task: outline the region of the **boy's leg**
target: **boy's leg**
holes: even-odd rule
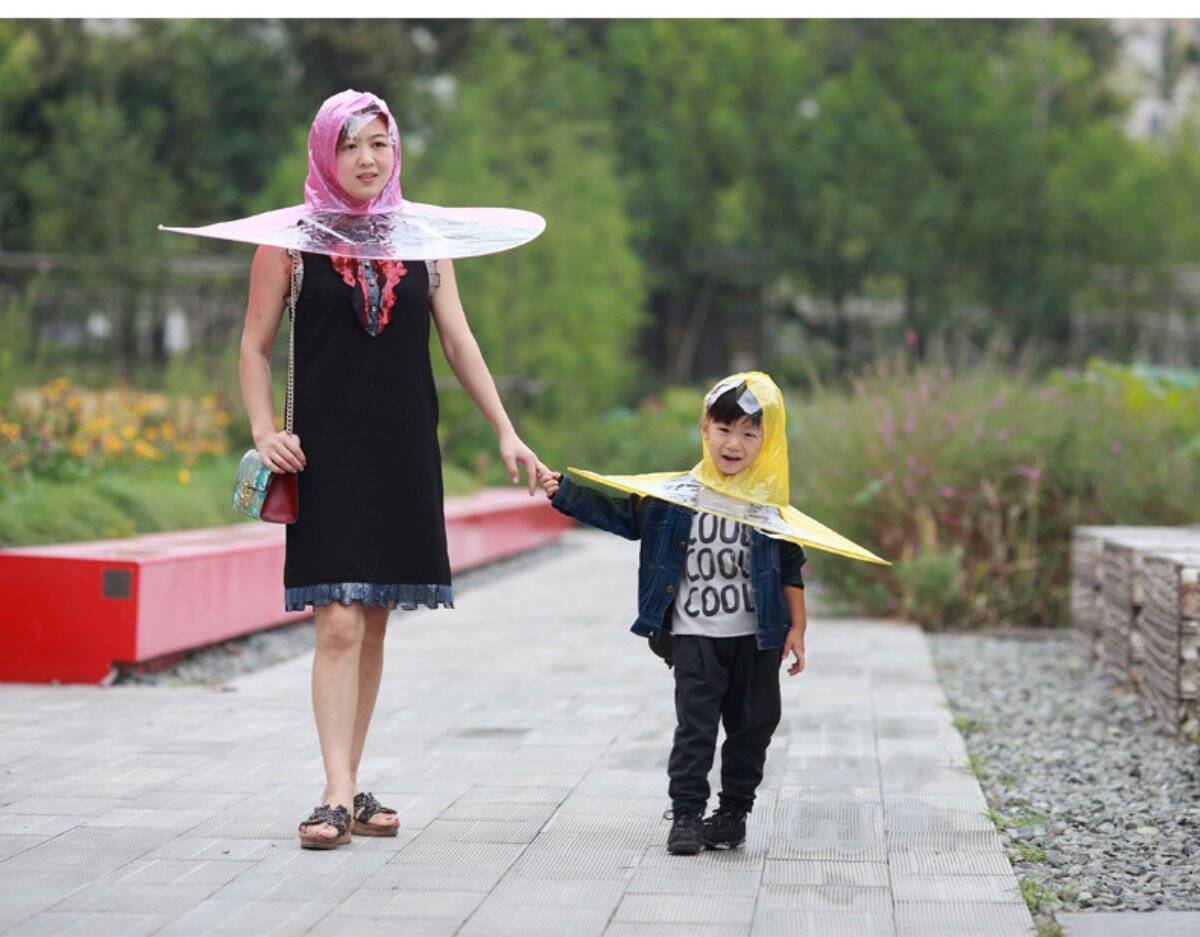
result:
[[[702,814],[706,807],[710,791],[707,777],[713,762],[722,701],[726,694],[729,674],[728,665],[718,650],[718,639],[689,635],[674,636],[674,666],[677,725],[668,767],[670,796],[674,813],[688,812]]]
[[[778,650],[758,650],[754,635],[737,639],[737,652],[731,663],[728,693],[725,698],[722,713],[726,737],[722,747],[722,758],[720,803],[723,808],[747,813],[752,809],[756,790],[762,780],[767,748],[781,717]]]

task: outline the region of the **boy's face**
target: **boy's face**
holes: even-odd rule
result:
[[[724,424],[705,417],[701,426],[702,435],[707,443],[709,451],[718,469],[725,475],[737,474],[752,465],[759,454],[763,441],[762,426],[756,426],[748,417],[743,416],[731,424]]]

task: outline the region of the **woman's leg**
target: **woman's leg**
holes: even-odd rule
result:
[[[341,805],[351,812],[354,793],[353,756],[355,723],[359,694],[359,669],[365,629],[363,609],[357,602],[346,607],[334,601],[330,605],[315,608],[316,645],[312,677],[312,699],[326,777],[323,801],[333,806]],[[326,824],[309,830],[333,838],[337,832]]]
[[[351,754],[351,775],[357,792],[357,777],[367,734],[375,706],[382,675],[384,646],[389,609],[378,607],[365,607],[364,612],[365,629],[359,661],[358,682],[358,697]],[[394,826],[398,821],[397,815],[380,813],[372,816],[368,822],[380,826]]]

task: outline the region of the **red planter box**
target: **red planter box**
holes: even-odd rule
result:
[[[252,522],[223,527],[153,534],[124,539],[0,550],[0,681],[94,683],[104,681],[115,663],[139,663],[305,617],[306,613],[283,612],[284,527]],[[507,557],[558,538],[572,524],[540,495],[532,499],[526,491],[488,490],[476,495],[447,500],[445,508],[451,565],[455,573]]]

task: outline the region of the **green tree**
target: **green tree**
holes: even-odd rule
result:
[[[505,396],[534,444],[549,458],[565,457],[571,431],[602,410],[626,399],[636,368],[629,352],[644,307],[641,274],[603,108],[599,74],[581,56],[574,56],[553,24],[533,23],[518,25],[479,25],[472,38],[471,66],[462,72],[454,99],[441,116],[424,154],[406,165],[404,184],[407,197],[449,205],[512,205],[537,211],[547,217],[548,231],[531,245],[495,257],[461,260],[455,268],[468,317]],[[461,453],[487,448],[485,429],[462,394],[448,394],[443,401],[448,444]]]

